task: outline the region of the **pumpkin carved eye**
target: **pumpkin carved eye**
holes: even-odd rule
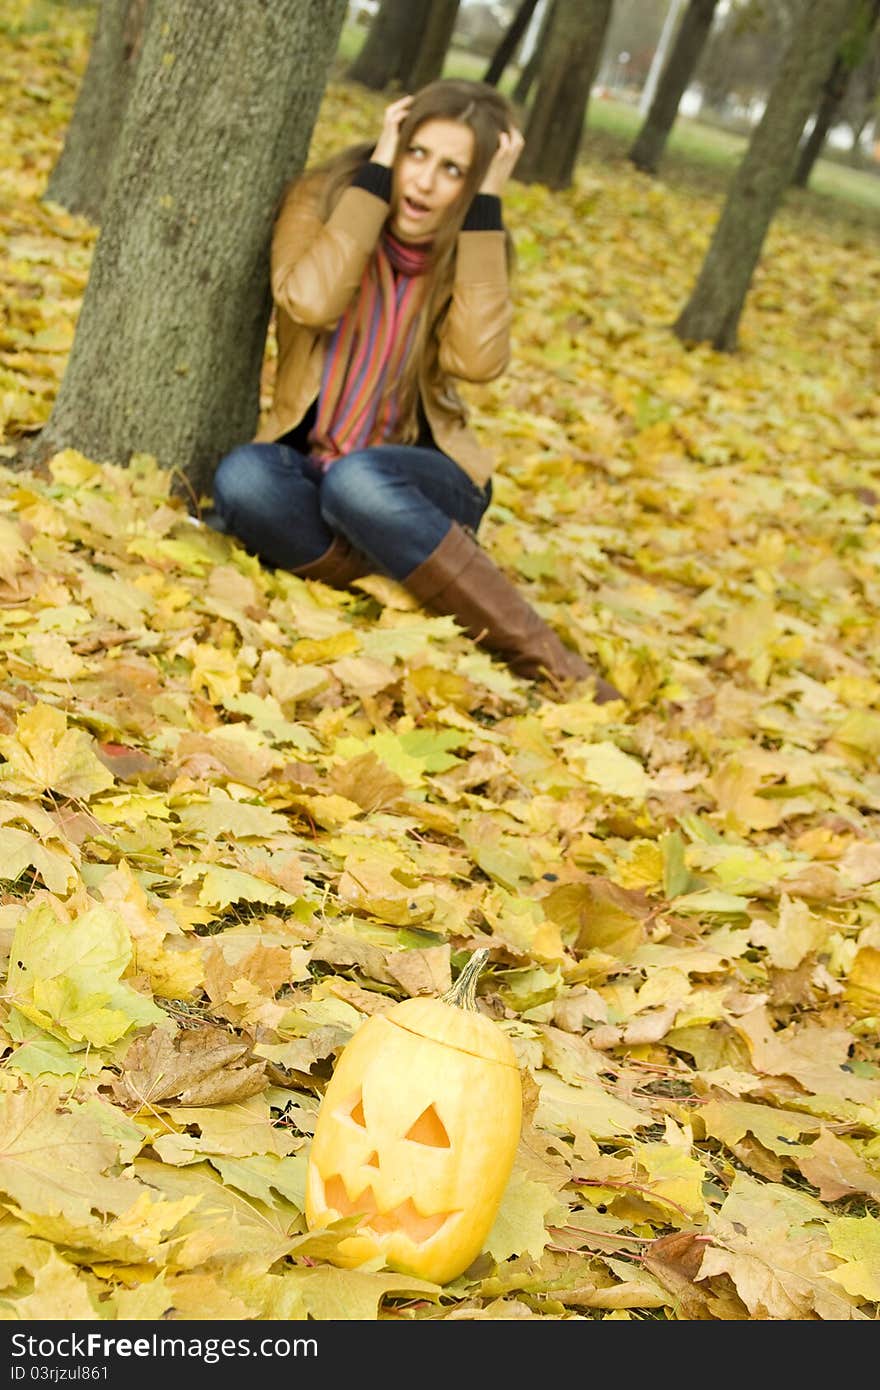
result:
[[[451,1141],[447,1131],[434,1105],[429,1105],[418,1117],[404,1136],[407,1140],[427,1146],[441,1148],[451,1148]],[[359,1127],[366,1129],[366,1118],[364,1113],[362,1095],[358,1092],[340,1112],[341,1117],[349,1119]],[[378,1166],[375,1152],[366,1162],[367,1166]]]
[[[352,1122],[362,1128],[366,1128],[366,1122],[363,1107],[362,1097],[359,1092],[350,1102],[347,1111],[348,1116]]]
[[[451,1148],[451,1142],[448,1134],[434,1106],[432,1105],[425,1109],[411,1127],[405,1136],[407,1140],[427,1146],[442,1148]]]

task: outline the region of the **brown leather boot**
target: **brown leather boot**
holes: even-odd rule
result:
[[[292,571],[298,577],[318,580],[334,588],[344,589],[354,580],[374,571],[374,566],[363,554],[355,549],[344,537],[336,535],[327,550],[315,560]]]
[[[595,685],[594,698],[598,704],[624,698],[618,690],[595,672],[579,655],[563,645],[557,634],[541,618],[471,536],[455,522],[448,533],[427,559],[402,581],[425,608],[437,614],[452,615],[474,640],[503,657],[513,672],[532,679],[548,678],[557,685],[591,679]]]

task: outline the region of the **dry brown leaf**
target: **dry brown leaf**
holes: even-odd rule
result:
[[[114,1084],[114,1093],[121,1104],[138,1109],[173,1099],[187,1105],[219,1105],[241,1100],[264,1089],[267,1083],[265,1061],[254,1058],[248,1045],[236,1040],[221,1029],[209,1026],[197,1027],[176,1032],[157,1025],[132,1043],[126,1053],[120,1077]]]
[[[710,1288],[697,1282],[709,1238],[696,1232],[679,1232],[653,1240],[643,1256],[644,1265],[673,1297],[673,1306],[678,1316],[691,1320],[707,1320],[717,1315],[710,1308],[712,1297]]]
[[[843,1140],[836,1137],[830,1129],[824,1128],[813,1143],[807,1156],[797,1155],[794,1160],[805,1178],[818,1189],[822,1201],[832,1202],[856,1194],[864,1194],[876,1200],[880,1199],[880,1172],[871,1170],[865,1160]]]

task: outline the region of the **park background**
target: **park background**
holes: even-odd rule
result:
[[[6,0],[0,23],[3,104],[0,545],[0,950],[5,962],[0,1018],[1,1305],[5,1319],[866,1319],[880,1306],[880,934],[878,588],[878,199],[873,145],[825,152],[804,188],[785,188],[750,274],[734,345],[724,349],[674,332],[747,152],[764,89],[727,112],[742,128],[679,116],[653,176],[627,157],[644,115],[621,52],[638,54],[644,82],[670,6],[654,6],[651,42],[599,51],[570,174],[512,182],[504,210],[517,249],[513,364],[500,381],[466,391],[474,426],[499,461],[482,542],[570,643],[598,658],[627,705],[553,697],[517,677],[377,575],[342,593],[262,568],[230,540],[189,524],[201,495],[184,452],[84,450],[87,409],[54,415],[99,239],[97,222],[47,195],[86,71],[97,10],[87,5]],[[442,992],[474,949],[491,949],[479,1003],[513,1041],[523,1074],[527,1113],[514,1175],[481,1259],[446,1288],[386,1271],[336,1269],[330,1237],[305,1230],[304,1171],[320,1098],[336,1059],[361,1022],[401,998]],[[370,29],[351,16],[340,28],[302,155],[315,160],[379,127],[387,95],[350,77]],[[100,371],[111,402],[132,365],[122,320],[118,345],[102,337]],[[487,62],[460,22],[443,70],[479,78]],[[798,28],[794,1],[774,7],[780,56]],[[270,333],[254,408],[268,401],[274,363]]]

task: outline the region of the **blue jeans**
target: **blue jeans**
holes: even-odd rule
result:
[[[213,482],[214,526],[236,536],[245,547],[273,566],[293,571],[321,557],[337,535],[344,537],[380,571],[402,581],[436,549],[455,521],[475,533],[491,498],[491,484],[481,489],[451,458],[431,448],[392,444],[361,449],[339,459],[323,475],[312,461],[288,445],[273,443],[250,443],[232,450],[218,465]]]

